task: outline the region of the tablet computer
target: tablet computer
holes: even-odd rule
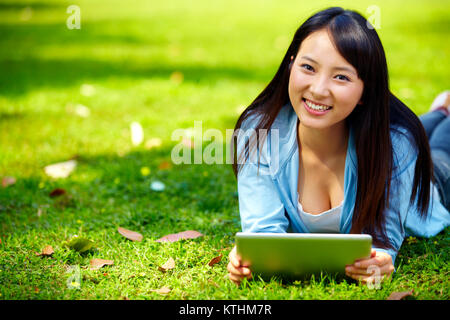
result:
[[[235,237],[237,254],[241,256],[243,265],[249,265],[253,274],[259,274],[263,279],[276,275],[291,278],[301,278],[315,274],[325,273],[338,274],[345,274],[345,266],[353,264],[356,259],[370,258],[372,239],[371,235],[341,234],[307,233],[250,233],[238,232]]]

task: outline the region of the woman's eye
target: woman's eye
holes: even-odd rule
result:
[[[349,78],[343,75],[337,75],[337,77],[342,77],[338,80],[341,80],[350,81]]]
[[[309,71],[314,71],[314,68],[311,66],[307,64],[302,64],[301,67]],[[351,81],[350,80],[347,76],[341,75],[337,75],[336,78],[337,76],[339,80],[347,81]]]
[[[309,71],[313,71],[314,70],[313,67],[307,64],[302,64],[301,67]]]

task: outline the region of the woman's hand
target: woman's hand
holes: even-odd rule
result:
[[[229,263],[227,267],[227,269],[229,272],[229,278],[237,285],[239,285],[241,281],[245,278],[250,279],[252,276],[251,271],[248,267],[250,266],[246,265],[246,266],[241,265],[241,259],[239,255],[237,254],[236,250],[236,246],[234,246],[229,255],[230,262]]]
[[[371,252],[371,257],[367,259],[356,260],[354,264],[346,266],[345,271],[346,275],[356,280],[362,281],[364,283],[376,283],[377,279],[375,278],[379,277],[378,281],[390,276],[394,270],[394,266],[392,262],[392,257],[388,254],[384,252],[378,252],[373,248]]]

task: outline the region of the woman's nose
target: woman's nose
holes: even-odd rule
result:
[[[316,98],[324,98],[329,96],[330,92],[328,80],[325,76],[316,76],[310,85],[310,91],[312,95]]]

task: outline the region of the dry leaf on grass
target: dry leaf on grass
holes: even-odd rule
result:
[[[152,291],[160,294],[164,294],[162,295],[170,293],[171,289],[165,286],[161,287],[163,288],[158,289],[150,290]]]
[[[98,269],[106,265],[113,265],[114,263],[114,261],[112,260],[108,260],[95,258],[90,261],[91,270],[92,269]]]
[[[48,256],[53,254],[54,252],[54,250],[51,245],[49,245],[45,247],[44,248],[42,251],[42,255]]]
[[[144,138],[144,132],[142,127],[140,123],[138,122],[132,122],[130,126],[131,132],[131,136],[132,144],[135,146],[137,146],[143,142]]]
[[[387,299],[388,300],[401,300],[408,296],[412,296],[413,292],[413,290],[409,290],[411,291],[396,292],[392,292]]]
[[[65,189],[60,188],[56,188],[50,192],[49,196],[52,197],[57,197],[62,195],[66,193]]]
[[[161,170],[166,170],[171,168],[172,166],[172,164],[170,162],[166,161],[162,161],[159,165],[158,169],[159,168]]]
[[[135,241],[142,241],[143,237],[142,234],[120,227],[119,226],[118,231],[122,236],[123,236],[130,240]]]
[[[48,246],[44,247],[41,253],[36,253],[37,256],[51,256],[54,252],[54,250],[51,245],[46,245]]]
[[[170,234],[162,237],[162,238],[156,240],[156,242],[173,242],[178,241],[184,239],[193,239],[204,235],[199,232],[194,230],[187,230],[189,231],[185,231],[174,234]]]
[[[145,148],[148,149],[155,148],[153,147],[158,147],[162,145],[162,140],[159,138],[152,138],[148,140],[147,140],[145,144]]]
[[[47,175],[53,178],[67,178],[70,174],[76,167],[77,165],[77,161],[75,160],[69,160],[69,161],[52,164],[45,167],[44,170]]]
[[[66,242],[66,244],[68,247],[81,253],[85,252],[93,248],[94,248],[95,243],[92,241],[84,237],[80,237],[76,235]]]
[[[174,71],[170,76],[170,80],[175,83],[178,84],[182,83],[184,78],[184,76],[182,72],[178,71]]]
[[[174,259],[170,257],[163,265],[158,267],[159,270],[164,272],[168,270],[173,269],[175,267],[175,263]]]
[[[11,185],[14,185],[16,182],[16,178],[9,176],[7,176],[2,178],[2,187],[5,188]]]
[[[210,266],[212,266],[220,262],[222,257],[222,254],[218,255],[220,256],[214,257],[213,260],[212,258],[208,264]]]

